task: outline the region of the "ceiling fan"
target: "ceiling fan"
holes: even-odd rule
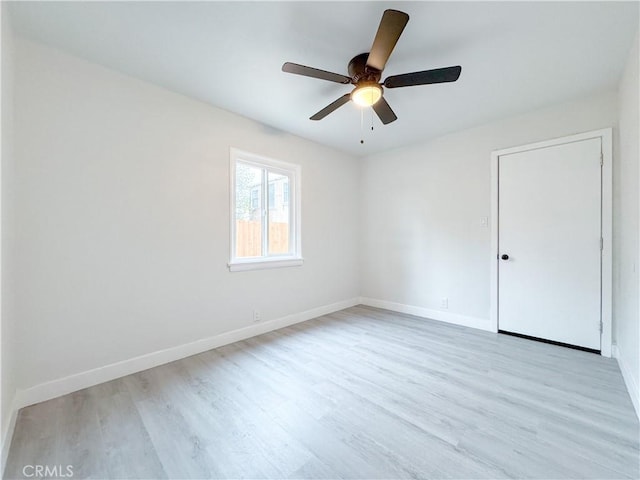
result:
[[[289,62],[283,64],[282,71],[343,84],[352,84],[356,86],[353,91],[342,96],[312,116],[310,120],[320,120],[351,100],[359,106],[371,106],[384,125],[395,121],[397,117],[383,96],[383,86],[387,88],[393,88],[450,82],[454,82],[459,78],[461,71],[461,66],[455,66],[409,73],[387,77],[384,82],[380,83],[382,72],[395,46],[409,19],[409,15],[400,11],[389,9],[384,12],[370,52],[357,55],[348,64],[348,76]]]

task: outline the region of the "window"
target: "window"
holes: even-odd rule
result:
[[[230,157],[231,186],[231,256],[229,267],[231,271],[247,270],[302,265],[300,249],[300,195],[299,191],[300,173],[299,166],[262,157],[232,148]]]

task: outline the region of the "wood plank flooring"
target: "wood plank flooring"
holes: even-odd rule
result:
[[[639,477],[639,425],[615,360],[588,353],[364,307],[355,307],[51,400],[20,411],[4,478],[24,478],[24,465],[73,466],[74,478],[281,478],[310,479],[491,478],[598,479]]]

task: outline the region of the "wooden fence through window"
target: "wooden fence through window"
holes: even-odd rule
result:
[[[256,221],[252,221],[236,220],[236,257],[253,257],[262,255],[262,244],[261,223]],[[284,254],[289,252],[289,224],[281,222],[270,222],[269,229],[269,253],[274,254]]]

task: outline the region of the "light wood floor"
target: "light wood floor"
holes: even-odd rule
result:
[[[19,415],[6,471],[6,478],[22,478],[23,465],[73,465],[74,478],[527,478],[639,478],[639,425],[616,362],[597,355],[363,307],[356,307],[211,351],[23,409]]]

